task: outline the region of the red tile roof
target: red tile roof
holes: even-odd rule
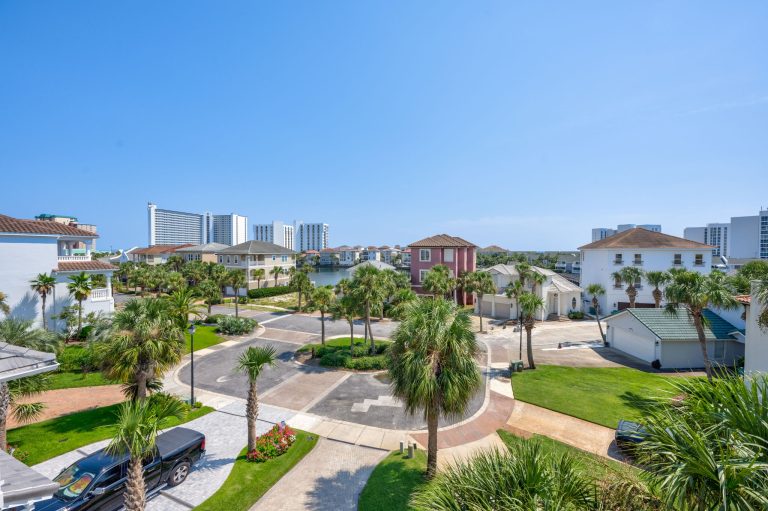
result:
[[[155,245],[150,247],[140,248],[131,251],[131,254],[142,255],[156,255],[168,253],[172,253],[182,248],[197,246],[194,244],[182,244],[180,245]]]
[[[740,303],[746,305],[750,305],[751,303],[751,296],[749,295],[735,295],[734,298]]]
[[[108,263],[100,261],[79,261],[77,262],[58,262],[58,268],[53,271],[62,272],[69,272],[92,271],[117,270],[118,268]]]
[[[409,247],[476,247],[476,245],[461,238],[444,234],[440,234],[423,239],[409,244]]]
[[[692,249],[701,249],[714,248],[712,246],[666,234],[652,231],[640,227],[636,227],[613,235],[580,247],[579,250],[588,249],[634,248],[654,248],[658,249],[669,248]]]
[[[44,234],[61,235],[78,236],[92,238],[98,238],[97,234],[53,221],[39,221],[35,220],[19,219],[4,215],[0,215],[0,232],[11,233],[23,233]]]

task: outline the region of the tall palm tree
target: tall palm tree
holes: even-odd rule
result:
[[[469,314],[442,298],[431,300],[416,300],[407,306],[403,320],[393,334],[393,343],[389,351],[389,361],[388,368],[393,395],[403,401],[406,412],[413,414],[422,410],[427,423],[428,435],[428,455],[426,476],[429,480],[435,476],[437,467],[437,435],[439,416],[459,416],[466,412],[470,400],[480,386],[481,378],[475,359],[478,354],[478,345],[471,327]]]
[[[704,314],[704,310],[710,305],[722,309],[734,309],[739,306],[728,286],[724,274],[717,272],[706,275],[691,271],[675,272],[670,283],[666,288],[664,292],[667,302],[666,311],[676,317],[681,309],[685,310],[696,331],[699,342],[708,380],[712,382],[712,364],[708,354],[706,335],[704,328],[708,321]]]
[[[354,324],[355,318],[359,316],[360,312],[360,307],[358,301],[351,295],[347,294],[342,296],[335,301],[331,310],[332,316],[334,320],[341,319],[347,321],[350,331],[350,354],[352,353],[354,346]]]
[[[35,292],[36,291],[41,298],[41,308],[43,329],[47,331],[46,310],[46,306],[47,296],[54,291],[56,280],[53,276],[45,273],[39,273],[36,278],[30,281],[31,287]]]
[[[370,353],[375,354],[376,349],[370,321],[371,309],[382,301],[384,292],[382,284],[381,272],[373,266],[368,265],[364,265],[355,272],[352,283],[352,295],[358,300],[364,312],[365,330],[364,339],[370,338]]]
[[[257,282],[257,288],[261,288],[260,283],[265,277],[265,269],[261,268],[253,270],[252,271],[252,279],[255,279]]]
[[[543,286],[547,279],[545,275],[536,270],[532,270],[528,277],[531,283],[531,293],[536,294],[536,289],[537,285],[539,286]]]
[[[195,318],[199,318],[203,307],[198,303],[192,290],[188,288],[184,288],[174,292],[166,299],[170,306],[170,314],[175,318],[180,329],[186,328],[191,316]]]
[[[240,356],[236,368],[237,371],[247,375],[249,383],[246,408],[248,448],[249,452],[255,449],[257,437],[256,424],[258,416],[258,403],[257,380],[261,373],[265,367],[272,367],[276,365],[276,349],[270,345],[264,346],[248,347]]]
[[[148,382],[161,378],[162,374],[180,361],[185,345],[183,333],[166,300],[154,298],[134,299],[127,302],[124,308],[115,312],[110,330],[94,343],[95,351],[105,370],[106,375],[112,379],[135,385],[137,400],[146,399],[148,392]]]
[[[295,271],[290,278],[289,285],[293,291],[298,293],[298,311],[302,312],[302,298],[308,295],[312,289],[312,284],[307,271]]]
[[[760,308],[755,310],[759,310],[758,319],[758,325],[764,329],[768,329],[768,278],[760,280],[756,285],[755,288],[756,297]]]
[[[341,278],[337,283],[334,289],[335,293],[340,296],[344,296],[349,294],[352,288],[352,284],[350,280],[346,278]]]
[[[521,254],[519,255],[523,258],[515,266],[515,268],[518,273],[518,277],[524,288],[526,283],[526,282],[531,276],[534,272],[531,265],[525,261],[525,257]]]
[[[637,293],[636,283],[645,273],[640,269],[634,266],[630,266],[621,269],[620,271],[613,274],[614,278],[618,277],[623,282],[627,285],[626,291],[629,301],[629,307],[634,309]]]
[[[278,283],[278,279],[280,275],[284,272],[282,267],[278,266],[276,266],[271,269],[269,273],[274,277],[274,286],[277,287]]]
[[[538,311],[544,307],[544,300],[531,292],[524,292],[519,299],[523,321],[523,325],[526,331],[526,346],[529,369],[535,369],[535,365],[533,357],[532,344],[532,333],[535,323],[535,316]]]
[[[508,298],[515,300],[517,311],[517,316],[519,335],[519,355],[518,360],[522,360],[522,317],[520,313],[520,306],[519,299],[525,291],[523,281],[519,279],[511,282],[506,289],[505,293]]]
[[[247,286],[247,282],[245,277],[245,273],[241,270],[233,269],[227,272],[225,280],[227,284],[232,287],[235,295],[235,317],[239,317],[239,293],[241,288]]]
[[[212,305],[214,301],[218,301],[222,298],[221,287],[216,282],[206,279],[199,283],[196,290],[204,300],[207,306],[207,313],[210,314]]]
[[[162,280],[161,284],[168,293],[172,293],[178,290],[182,289],[187,288],[187,279],[179,272],[174,271],[170,272],[164,272],[162,275]]]
[[[477,296],[478,310],[480,322],[480,332],[483,333],[483,326],[482,322],[483,318],[482,309],[482,301],[485,294],[496,294],[496,286],[490,273],[483,271],[476,271],[469,274],[470,276],[467,280],[466,289],[470,292],[474,292]]]
[[[166,262],[166,266],[174,272],[180,272],[185,264],[185,260],[181,255],[177,254],[172,254],[174,255],[169,256]]]
[[[68,291],[75,299],[78,303],[78,337],[80,337],[82,333],[82,303],[90,296],[92,289],[91,279],[84,271],[79,274],[75,275],[69,277],[70,283],[67,284]]]
[[[599,297],[605,295],[606,292],[604,288],[601,284],[594,283],[589,285],[586,290],[587,294],[592,295],[591,303],[593,308],[595,312],[595,318],[600,332],[601,338],[603,342],[607,341],[604,333],[603,334],[602,326],[600,322],[599,313],[600,313],[599,306]]]
[[[157,437],[161,429],[173,418],[182,419],[185,413],[185,407],[179,400],[167,395],[157,394],[148,400],[138,401],[128,401],[122,404],[118,413],[114,436],[106,448],[106,452],[113,455],[128,455],[129,459],[124,497],[124,510],[129,511],[144,511],[146,504],[146,489],[144,477],[143,461],[154,451]]]
[[[325,316],[331,309],[335,300],[335,295],[332,288],[328,286],[321,286],[313,290],[309,298],[309,303],[310,309],[319,311],[321,315],[321,341],[322,345],[325,345]]]
[[[456,286],[456,281],[450,275],[449,267],[439,264],[432,267],[426,274],[422,283],[423,289],[437,298],[439,297],[446,298],[452,293]]]
[[[660,308],[663,295],[662,291],[660,290],[660,286],[664,286],[665,284],[669,283],[672,277],[668,272],[660,271],[647,271],[645,276],[649,284],[654,286],[653,295],[656,307],[656,308]]]
[[[27,398],[37,395],[48,388],[48,378],[44,375],[38,375],[11,381],[0,382],[0,449],[5,450],[7,445],[7,421],[10,411],[19,422],[25,422],[35,418],[43,411],[44,405],[38,402],[26,403],[18,402],[23,398]],[[46,331],[34,328],[32,322],[15,318],[8,318],[0,321],[0,341],[5,343],[24,348],[48,352],[56,352],[59,348],[59,341],[55,335]]]
[[[6,315],[10,315],[10,307],[8,304],[8,299],[6,294],[2,292],[0,292],[0,311],[4,313]]]

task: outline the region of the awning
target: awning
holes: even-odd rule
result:
[[[51,353],[42,352],[5,343],[0,343],[0,383],[55,370],[59,367],[56,361],[55,354]]]
[[[58,484],[45,477],[5,452],[0,451],[0,509],[8,509],[17,506],[24,506],[34,502],[50,498],[59,488]]]

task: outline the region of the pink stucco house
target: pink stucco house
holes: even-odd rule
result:
[[[471,272],[476,270],[476,245],[458,237],[440,234],[409,244],[411,252],[411,284],[414,291],[419,294],[425,294],[422,288],[422,281],[426,272],[437,264],[442,264],[448,267],[454,277],[463,272]],[[474,301],[471,293],[462,292],[457,293],[456,300],[459,305],[471,305]]]

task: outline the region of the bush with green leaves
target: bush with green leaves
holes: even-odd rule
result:
[[[382,370],[387,368],[387,361],[386,356],[382,355],[368,356],[359,356],[355,357],[350,355],[348,350],[338,350],[333,352],[329,351],[324,352],[320,357],[320,365],[326,367],[341,367],[353,370]]]
[[[248,290],[247,295],[249,299],[265,298],[287,294],[293,292],[289,286],[276,286],[274,287],[269,287],[253,289]]]
[[[258,324],[256,321],[250,318],[229,316],[224,316],[217,319],[218,332],[227,335],[244,335],[253,331]]]
[[[207,324],[217,324],[219,320],[228,316],[229,315],[223,314],[210,314],[212,315],[208,315],[204,322]]]
[[[573,319],[579,319],[579,320],[584,318],[584,313],[580,311],[572,311],[568,313],[568,318]]]
[[[70,372],[90,372],[96,369],[96,361],[95,356],[92,350],[85,346],[69,345],[57,356],[61,371]]]

